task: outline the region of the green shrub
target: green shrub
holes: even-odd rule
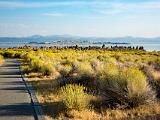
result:
[[[148,84],[146,79],[147,79],[145,76],[139,69],[135,68],[129,68],[125,70],[121,73],[122,80],[123,79],[127,81],[128,96],[129,95],[131,97],[134,95],[140,95],[144,93],[148,90]]]
[[[62,76],[66,77],[67,75],[68,77],[71,72],[72,74],[73,68],[71,65],[60,65],[62,66],[58,66],[60,67],[58,68]]]
[[[139,105],[153,102],[155,99],[155,93],[151,90],[150,86],[149,86],[145,76],[139,69],[131,67],[121,72],[120,74],[116,75],[112,75],[108,77],[104,77],[104,79],[101,86],[101,93],[104,99],[104,100],[113,105],[120,105],[124,107],[134,107]]]
[[[25,65],[21,67],[22,69],[25,73],[29,73],[30,69],[29,66]]]
[[[44,63],[43,61],[36,58],[32,60],[31,59],[30,66],[32,71],[35,72],[40,72],[41,70],[41,68]]]
[[[75,65],[76,67],[75,66],[76,71],[79,75],[88,74],[92,74],[94,72],[92,68],[92,67],[89,62],[80,62]]]
[[[1,54],[0,57],[0,63],[4,62],[4,58]]]
[[[75,70],[77,74],[76,78],[77,77],[75,82],[79,84],[83,85],[88,88],[90,88],[90,90],[95,90],[97,87],[97,83],[96,74],[91,65],[89,62],[81,62],[78,64],[77,65],[75,69],[77,70]]]
[[[4,57],[15,58],[21,58],[21,52],[16,51],[12,50],[6,50],[8,51],[4,51],[3,54]]]
[[[73,84],[68,84],[67,86],[61,87],[60,92],[59,90],[59,95],[60,95],[62,100],[64,104],[67,109],[73,109],[80,110],[87,107],[89,105],[89,101],[88,96],[85,92],[84,93],[85,87],[79,85]]]
[[[118,65],[113,64],[109,63],[111,64],[107,64],[103,67],[105,68],[103,69],[106,74],[111,75],[117,75],[119,71],[118,67],[116,66]]]
[[[97,75],[100,81],[98,81],[102,84],[103,84],[104,80],[108,80],[109,79],[111,81],[110,79],[115,77],[117,74],[118,76],[119,70],[117,66],[118,65],[112,64],[107,64],[105,65],[100,69],[98,71],[98,75]]]
[[[98,58],[99,60],[107,63],[116,63],[116,59],[113,57],[106,55],[108,56],[104,55],[101,55],[97,56],[97,60]]]
[[[148,64],[154,67],[155,69],[160,70],[160,57],[155,57],[157,58],[151,58],[148,60]]]
[[[48,63],[44,63],[40,66],[40,70],[39,71],[44,75],[48,75],[46,76],[53,75],[56,71],[56,70],[54,66],[52,64]]]
[[[153,66],[147,66],[149,65],[145,66],[144,66],[141,68],[144,73],[147,77],[148,80],[150,84],[153,88],[155,91],[156,89],[157,97],[160,98],[160,80],[159,73],[156,69],[155,70]]]
[[[157,58],[155,61],[156,65],[160,68],[160,58]]]
[[[30,52],[25,54],[21,57],[26,61],[24,62],[29,62],[30,63],[33,59],[37,58],[34,56],[36,55],[32,53],[34,52]]]

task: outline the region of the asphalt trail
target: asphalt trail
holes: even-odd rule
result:
[[[31,100],[27,90],[21,76],[19,69],[19,65],[16,59],[6,59],[5,63],[3,63],[0,67],[0,120],[34,120],[34,111],[31,104]]]

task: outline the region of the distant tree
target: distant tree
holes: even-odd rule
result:
[[[104,45],[103,43],[102,48],[105,48],[105,44]]]
[[[75,49],[78,49],[78,45],[77,46],[76,44]]]

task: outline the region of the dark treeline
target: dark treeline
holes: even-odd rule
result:
[[[143,50],[144,52],[144,47],[143,46],[139,46],[133,47],[135,46],[131,47],[133,46],[116,46],[118,45],[114,46],[107,47],[103,44],[100,48],[100,46],[88,46],[86,47],[82,46],[84,47],[76,45],[74,46],[62,46],[64,47],[56,46],[49,46],[51,47],[44,46],[38,47],[26,46],[26,45],[22,47],[18,47],[16,48],[22,49],[27,48],[25,49],[31,48],[35,50],[40,49],[47,49],[45,50],[49,49],[53,49],[62,50],[68,49],[81,50],[97,50],[101,49],[106,50]]]

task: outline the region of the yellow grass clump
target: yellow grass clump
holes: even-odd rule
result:
[[[78,110],[86,108],[89,104],[89,102],[88,95],[84,92],[85,88],[85,87],[79,85],[73,84],[69,84],[69,85],[62,87],[61,88],[59,92],[59,96],[60,95],[62,100],[64,104],[67,109],[74,109]]]
[[[31,47],[27,48],[20,48],[0,50],[0,54],[4,55],[6,57],[22,58],[24,64],[23,68],[28,77],[30,77],[30,81],[34,87],[36,91],[38,97],[45,113],[48,119],[55,119],[92,120],[96,119],[98,120],[133,119],[143,118],[144,119],[156,118],[160,111],[159,99],[160,95],[160,88],[159,75],[160,71],[159,62],[160,52],[150,52],[135,50],[126,50],[98,49],[86,49],[54,48],[34,48]]]
[[[4,62],[4,58],[1,54],[0,57],[0,64]]]

